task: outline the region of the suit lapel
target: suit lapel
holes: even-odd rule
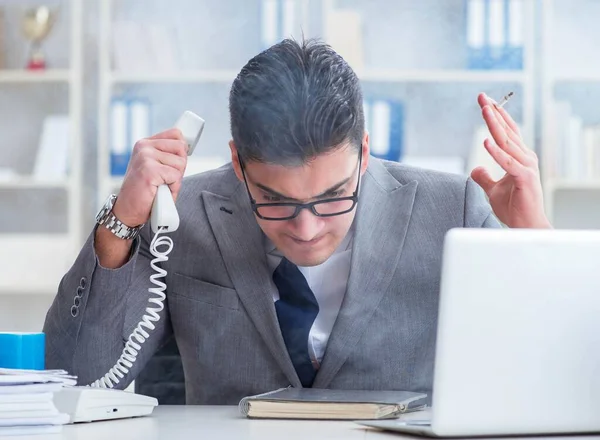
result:
[[[276,288],[272,280],[267,264],[262,232],[251,209],[247,195],[242,184],[238,184],[231,197],[225,197],[207,192],[202,193],[208,219],[222,255],[226,267],[242,303],[250,318],[284,373],[293,386],[301,386],[300,382],[287,352],[278,323],[273,300],[273,292]]]
[[[371,162],[363,182],[355,220],[355,227],[350,274],[346,293],[339,313],[331,333],[322,363],[313,385],[316,388],[326,388],[356,346],[368,325],[373,325],[370,320],[382,297],[389,290],[392,277],[397,268],[411,216],[417,185],[416,181],[401,185],[386,169],[380,161],[370,158]]]

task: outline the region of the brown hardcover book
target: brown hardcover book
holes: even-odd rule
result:
[[[250,418],[318,419],[359,420],[394,418],[406,412],[422,409],[427,394],[402,391],[341,390],[304,388],[295,388],[289,387],[254,396],[248,396],[240,401],[239,406],[241,413]]]

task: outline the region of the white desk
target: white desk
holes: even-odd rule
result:
[[[262,440],[319,440],[323,439],[340,440],[365,439],[369,440],[402,439],[414,439],[419,437],[406,436],[396,433],[386,432],[361,426],[350,421],[261,420],[244,418],[235,406],[158,406],[150,417],[70,425],[64,426],[60,434],[27,437],[36,440],[153,440],[157,439],[177,440],[198,439],[237,440],[251,439]],[[552,440],[580,439],[585,440],[599,440],[600,436],[571,437],[553,437]],[[423,413],[416,413],[407,417],[416,416],[422,419]],[[8,437],[15,440],[19,437]],[[543,439],[536,436],[536,440]]]
[[[151,440],[159,439],[178,440],[194,439],[241,440],[246,439],[269,440],[283,440],[350,439],[383,438],[372,430],[349,421],[268,420],[248,419],[241,415],[237,406],[173,406],[161,405],[156,408],[151,416],[146,417],[69,425],[65,425],[59,434],[32,437],[32,440]]]

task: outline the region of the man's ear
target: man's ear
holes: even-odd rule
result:
[[[362,142],[362,157],[361,176],[365,172],[368,166],[370,154],[369,135],[368,131],[365,130],[365,131]]]
[[[233,140],[229,140],[229,145],[231,153],[231,160],[234,171],[237,177],[240,181],[243,181],[243,177],[240,164],[239,159],[238,153]]]

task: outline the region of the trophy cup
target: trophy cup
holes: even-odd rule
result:
[[[27,69],[37,70],[46,68],[46,61],[45,56],[41,49],[41,42],[45,39],[52,28],[55,21],[55,14],[46,6],[40,6],[27,9],[22,20],[22,30],[27,39],[31,40],[31,44],[27,64]]]

